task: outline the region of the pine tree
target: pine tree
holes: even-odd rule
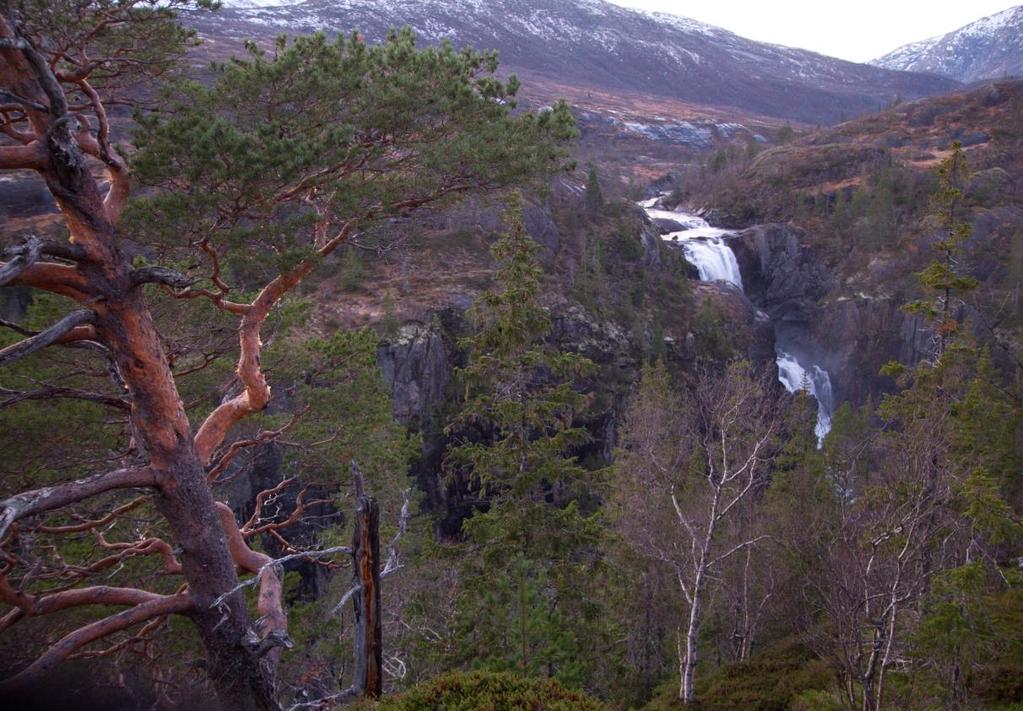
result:
[[[585,620],[566,613],[587,563],[582,548],[595,539],[595,522],[580,510],[576,497],[590,475],[569,453],[588,439],[585,431],[573,424],[574,416],[584,408],[587,399],[572,386],[592,365],[579,354],[561,352],[543,342],[550,330],[550,318],[539,303],[542,271],[535,260],[538,247],[527,235],[522,223],[521,197],[516,197],[508,214],[509,230],[492,248],[498,264],[497,288],[482,295],[473,312],[478,331],[460,343],[468,355],[468,365],[458,373],[465,387],[466,402],[455,426],[462,432],[473,431],[480,435],[449,450],[448,467],[467,474],[487,503],[464,524],[464,531],[476,549],[467,571],[464,620],[470,620],[476,646],[463,638],[460,652],[468,657],[480,655],[496,668],[515,666],[527,674],[544,673],[571,680]]]
[[[922,286],[934,295],[908,304],[904,308],[907,312],[920,315],[934,324],[937,341],[935,358],[940,359],[959,327],[953,308],[953,298],[978,287],[978,280],[963,273],[961,261],[963,243],[970,237],[972,228],[966,213],[964,189],[969,177],[969,171],[961,144],[955,141],[950,156],[943,161],[938,170],[940,186],[934,198],[938,219],[943,236],[934,246],[937,256],[917,277]]]
[[[287,638],[286,601],[277,565],[244,542],[245,526],[217,501],[215,476],[241,451],[234,441],[262,417],[273,420],[275,367],[266,358],[278,309],[356,234],[423,206],[448,203],[459,196],[545,178],[564,164],[573,121],[563,101],[543,113],[513,112],[518,80],[498,81],[496,54],[442,46],[419,49],[410,30],[395,32],[378,45],[354,35],[329,41],[322,33],[278,43],[268,51],[249,43],[247,56],[214,67],[201,81],[178,81],[164,92],[155,83],[161,76],[182,78],[174,69],[196,35],[176,21],[177,10],[216,5],[212,0],[16,0],[0,2],[0,89],[17,100],[1,109],[0,171],[34,171],[52,195],[70,239],[28,239],[0,262],[0,285],[40,290],[66,297],[61,318],[37,335],[28,334],[0,352],[0,365],[42,354],[50,345],[88,343],[77,362],[47,381],[48,392],[116,410],[104,434],[118,440],[97,457],[74,440],[46,458],[64,460],[58,476],[18,476],[0,486],[0,541],[7,564],[0,583],[18,590],[27,614],[73,607],[126,608],[50,647],[3,684],[27,689],[86,644],[106,642],[130,627],[175,615],[188,616],[207,650],[205,667],[224,708],[263,710],[278,707],[276,670]],[[127,524],[139,511],[119,506],[141,488],[150,492],[169,577],[155,581],[132,575],[113,600],[107,573],[75,574],[59,592],[47,584],[53,574],[16,555],[23,519],[42,526],[55,519],[92,521],[83,531]],[[111,112],[130,98],[125,86],[141,89],[131,161],[112,139]],[[96,393],[68,388],[65,373],[86,370],[112,374]],[[239,570],[260,581],[260,617],[254,620],[239,589]],[[344,343],[326,343],[323,378],[343,376]],[[186,397],[191,381],[218,372],[222,387],[207,389],[199,399]],[[76,421],[45,419],[44,432],[75,432]],[[207,318],[197,326],[184,317],[201,309]],[[214,361],[229,354],[236,367],[220,369]],[[253,443],[282,434],[280,427],[257,435]],[[392,439],[381,424],[380,449]],[[89,547],[97,555],[106,551],[98,541]]]

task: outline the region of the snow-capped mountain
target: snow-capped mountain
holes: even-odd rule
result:
[[[1023,6],[1017,6],[972,23],[947,34],[906,45],[870,62],[879,67],[898,70],[933,73],[966,82],[1010,76],[1023,75]]]
[[[265,7],[273,7],[291,5],[297,4],[296,0],[221,0],[221,7],[235,9],[249,9]]]
[[[227,7],[216,14],[194,13],[191,21],[204,37],[214,41],[268,38],[282,33],[299,34],[320,30],[332,33],[358,30],[370,39],[382,38],[390,27],[410,26],[424,43],[450,39],[454,44],[499,49],[503,69],[578,87],[674,99],[694,104],[735,108],[756,114],[815,123],[831,123],[877,109],[897,97],[910,98],[946,92],[957,84],[938,77],[904,73],[843,61],[807,51],[747,40],[725,30],[674,15],[636,11],[599,0],[309,0],[289,3],[282,0],[226,0]]]

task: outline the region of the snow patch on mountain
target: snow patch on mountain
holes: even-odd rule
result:
[[[1023,6],[1017,6],[979,20],[947,34],[908,44],[872,61],[873,65],[889,69],[932,73],[968,82],[1023,74]]]
[[[222,7],[248,9],[253,8],[286,6],[298,4],[301,1],[291,0],[221,0]]]
[[[955,84],[946,80],[902,74],[827,57],[810,52],[745,39],[723,29],[673,14],[639,11],[599,0],[270,0],[225,0],[227,7],[219,13],[197,12],[185,13],[202,37],[214,40],[267,40],[278,34],[347,33],[357,28],[369,41],[382,39],[390,28],[408,26],[427,44],[450,38],[456,45],[499,50],[502,66],[512,71],[532,71],[561,83],[617,92],[624,91],[814,123],[829,123],[867,112],[900,96],[910,99],[950,90]],[[687,132],[683,127],[674,132],[680,136]]]
[[[670,25],[684,32],[691,33],[697,33],[713,37],[731,33],[721,28],[700,22],[684,16],[661,12],[643,12],[647,15],[665,24]]]
[[[994,15],[984,18],[962,28],[960,32],[965,35],[989,36],[997,33],[1004,29],[1011,28],[1014,22],[1018,22],[1020,13],[1023,9],[1023,5],[1014,8],[1010,8]]]

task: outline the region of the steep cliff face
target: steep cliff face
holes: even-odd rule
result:
[[[836,402],[850,401],[858,405],[870,398],[876,401],[880,394],[892,386],[892,381],[878,372],[890,359],[910,364],[917,362],[926,351],[930,336],[921,320],[902,311],[904,299],[900,294],[853,292],[839,279],[833,259],[822,250],[814,248],[811,235],[799,227],[785,224],[764,224],[742,231],[733,244],[749,298],[768,314],[775,327],[776,340],[780,349],[821,366],[830,374]]]
[[[903,311],[903,305],[923,295],[917,274],[936,256],[934,245],[943,236],[932,198],[938,188],[937,168],[952,152],[953,141],[962,144],[972,176],[963,191],[961,207],[973,228],[958,257],[958,267],[979,281],[980,287],[955,309],[980,341],[992,343],[997,361],[1001,344],[1018,351],[1023,315],[1019,298],[1023,256],[1023,81],[1003,81],[954,95],[901,105],[883,113],[826,130],[809,133],[787,145],[770,148],[736,169],[735,179],[714,189],[701,190],[700,181],[685,177],[680,182],[690,204],[711,206],[705,215],[712,223],[733,227],[764,223],[741,232],[734,243],[748,297],[776,321],[779,346],[811,358],[831,373],[836,399],[861,404],[895,385],[877,372],[889,359],[912,365],[933,353],[933,336],[927,324]]]
[[[457,534],[463,517],[469,513],[462,484],[449,481],[443,476],[443,458],[449,438],[445,425],[449,416],[460,408],[455,370],[463,364],[463,355],[457,347],[457,339],[471,328],[466,310],[446,309],[428,323],[410,321],[399,328],[396,335],[383,341],[378,350],[378,359],[384,380],[391,394],[395,418],[423,436],[423,457],[414,465],[413,472],[432,512],[441,514],[441,528],[446,533]],[[567,305],[562,309],[552,310],[551,342],[560,348],[580,353],[594,362],[600,374],[583,384],[595,395],[596,405],[583,415],[583,422],[590,434],[590,443],[576,454],[609,462],[614,444],[614,416],[622,397],[638,376],[643,353],[651,344],[638,342],[616,322],[593,317],[577,305]]]
[[[396,336],[382,342],[378,349],[378,360],[384,381],[390,392],[395,417],[404,424],[419,427],[423,427],[449,395],[456,355],[451,344],[446,340],[439,319],[437,324],[414,322],[405,323],[399,330]]]
[[[891,379],[880,374],[882,366],[893,360],[912,366],[928,353],[931,334],[920,317],[907,314],[902,310],[903,302],[899,299],[863,296],[841,297],[821,303],[809,327],[810,337],[814,343],[821,344],[819,358],[832,376],[837,399],[860,405],[870,399],[876,403],[883,393],[891,390],[894,384]]]
[[[740,264],[747,295],[775,320],[798,319],[831,289],[834,279],[826,263],[806,245],[808,235],[800,228],[783,224],[764,224],[740,232],[733,247]]]

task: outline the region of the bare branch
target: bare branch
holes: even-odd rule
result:
[[[381,578],[400,568],[399,553],[398,544],[401,538],[406,531],[408,522],[410,515],[410,490],[406,489],[402,492],[403,502],[399,516],[398,529],[389,546],[388,551],[388,558],[384,567],[381,573]]]
[[[197,281],[179,272],[168,268],[157,266],[149,266],[133,270],[130,276],[133,285],[138,286],[149,283],[162,284],[178,290],[186,289]]]
[[[110,143],[110,125],[104,105],[96,91],[84,77],[76,83],[88,98],[99,123],[96,140],[97,146],[97,156],[107,167],[110,180],[110,186],[103,203],[104,211],[108,220],[113,224],[118,223],[130,193],[127,164]]]
[[[317,708],[319,709],[328,708],[334,705],[340,706],[345,704],[358,698],[363,695],[363,690],[354,685],[336,694],[306,702],[299,702],[289,707],[287,711],[298,711],[301,709],[308,709]]]
[[[0,89],[0,100],[9,101],[16,103],[35,110],[43,112],[47,111],[47,107],[43,105],[20,96],[8,90]]]
[[[45,163],[45,157],[39,142],[35,141],[26,145],[0,146],[0,169],[41,169]]]
[[[45,615],[71,608],[92,605],[130,606],[142,604],[153,599],[154,593],[139,589],[105,586],[97,586],[72,589],[39,596],[31,595],[13,588],[5,577],[0,577],[0,599],[21,611],[23,615],[32,617]]]
[[[245,309],[239,329],[240,353],[236,372],[244,388],[243,392],[218,406],[201,425],[195,437],[196,448],[202,461],[208,464],[215,450],[224,440],[231,428],[249,415],[263,410],[270,401],[271,391],[260,364],[260,356],[262,345],[260,334],[261,328],[274,305],[297,285],[312,271],[318,260],[307,259],[291,270],[278,276],[265,286],[253,301]],[[352,218],[345,223],[335,236],[317,251],[319,257],[327,256],[350,236],[356,225],[356,218]]]
[[[51,647],[28,667],[12,677],[0,683],[0,690],[8,692],[22,688],[31,683],[37,681],[51,671],[68,656],[90,643],[145,621],[171,614],[184,614],[194,606],[188,593],[165,596],[149,593],[149,600],[128,609],[84,626],[68,634]]]
[[[84,276],[71,266],[62,264],[47,262],[38,262],[28,267],[20,270],[6,281],[5,286],[26,286],[40,289],[65,296],[82,303],[90,301]],[[8,264],[4,262],[0,262],[0,270],[4,270]]]
[[[332,609],[330,614],[334,615],[338,614],[343,607],[350,601],[355,594],[361,590],[361,585],[357,584],[351,588],[342,596],[337,604]]]
[[[107,525],[123,514],[136,508],[149,498],[144,495],[136,498],[112,510],[107,514],[98,519],[88,520],[82,520],[78,523],[61,526],[40,526],[31,530],[52,534],[60,534],[81,532]]]
[[[308,406],[294,414],[286,424],[275,430],[262,431],[256,437],[233,442],[224,453],[216,461],[207,473],[207,480],[212,484],[223,483],[223,481],[217,481],[217,476],[224,471],[237,454],[243,449],[268,443],[277,439],[295,424],[303,416],[310,410]],[[257,496],[257,509],[261,503]]]
[[[70,399],[87,401],[130,412],[130,403],[123,398],[72,388],[47,386],[38,390],[23,392],[8,390],[0,387],[0,394],[8,397],[0,402],[0,409],[12,406],[21,402],[54,399]]]
[[[96,314],[88,310],[79,310],[71,313],[49,328],[33,336],[0,350],[0,365],[15,361],[56,343],[60,342],[72,332],[75,328],[93,323]]]
[[[245,580],[213,601],[211,608],[218,608],[223,604],[233,595],[260,582],[263,573],[274,568],[295,560],[308,559],[343,554],[351,555],[352,551],[351,547],[345,546],[338,546],[325,549],[306,551],[302,551],[266,561],[256,572],[254,576]]]
[[[7,37],[0,37],[0,48],[9,49],[21,49],[23,50],[29,48],[29,44],[24,39],[16,37],[11,38]]]
[[[23,336],[32,336],[37,335],[38,331],[33,331],[24,328],[15,323],[4,320],[0,320],[0,327],[10,329]]]
[[[402,568],[398,555],[398,543],[407,528],[407,523],[410,516],[409,506],[410,496],[410,490],[406,489],[403,493],[403,504],[399,518],[398,531],[392,540],[389,549],[388,559],[379,577],[381,581]],[[331,611],[332,616],[336,614],[351,600],[353,596],[361,590],[361,584],[356,584],[345,593]],[[355,478],[361,491],[361,473]],[[353,459],[353,471],[358,472],[358,466]]]
[[[86,251],[80,246],[69,241],[62,241],[42,240],[42,254],[74,262],[83,261],[87,259]]]
[[[133,468],[110,471],[82,479],[20,493],[0,502],[0,541],[4,538],[11,525],[19,519],[60,508],[112,490],[142,487],[154,487],[157,483],[153,472],[148,468]]]
[[[287,637],[287,620],[283,605],[283,594],[282,577],[268,555],[254,551],[247,545],[231,509],[226,504],[219,502],[216,505],[229,552],[236,565],[246,571],[253,573],[260,586],[257,608],[260,614],[260,622],[265,632],[263,638],[275,634]],[[218,608],[226,604],[224,601],[234,593],[227,593],[217,597],[222,602],[211,606]],[[278,650],[273,661],[276,663],[279,654]]]
[[[27,237],[23,244],[16,248],[7,251],[8,253],[16,255],[11,261],[0,266],[0,287],[5,286],[38,261],[42,250],[42,242],[33,235]]]
[[[709,569],[728,558],[735,553],[743,549],[753,545],[762,540],[769,538],[767,535],[761,535],[749,540],[739,543],[724,553],[712,559],[706,563],[706,568]]]

